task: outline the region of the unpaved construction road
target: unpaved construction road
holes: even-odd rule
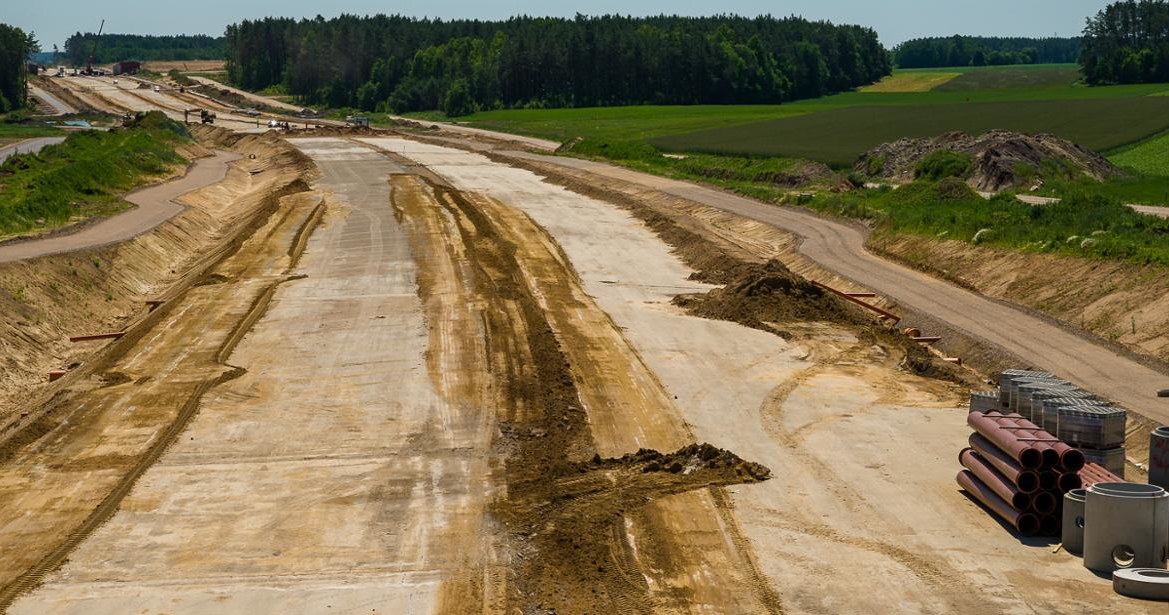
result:
[[[38,152],[46,146],[60,143],[64,141],[65,137],[39,137],[23,140],[6,146],[0,147],[0,163],[2,163],[10,157],[17,154],[24,153]]]
[[[155,325],[121,342],[101,381],[68,396],[39,435],[0,456],[0,603],[14,613],[748,613],[1157,612],[1155,607],[1125,599],[1046,541],[1019,541],[959,492],[952,479],[965,437],[962,388],[902,372],[898,348],[878,345],[861,329],[829,322],[784,322],[784,335],[690,315],[670,303],[675,294],[708,292],[679,256],[710,248],[667,241],[626,208],[566,190],[531,172],[471,152],[393,137],[292,139],[320,170],[309,191],[288,197],[196,286],[168,304]]]
[[[239,159],[239,154],[219,150],[214,156],[197,160],[182,177],[133,192],[125,196],[125,200],[136,206],[132,210],[86,225],[79,230],[44,238],[27,240],[0,245],[0,263],[9,262],[100,246],[127,240],[152,229],[183,211],[183,205],[176,201],[181,195],[218,182],[226,175],[229,163]]]
[[[229,613],[1161,613],[1161,605],[1128,600],[1046,539],[1018,539],[960,492],[953,479],[966,438],[964,387],[905,370],[905,341],[882,333],[842,303],[810,319],[775,315],[751,326],[696,316],[673,302],[678,295],[707,296],[706,267],[731,268],[774,258],[775,223],[805,234],[804,254],[872,287],[908,288],[910,298],[948,286],[865,255],[858,230],[705,189],[586,162],[517,153],[482,155],[483,142],[438,146],[424,137],[352,135],[293,138],[279,169],[262,160],[199,192],[198,211],[232,229],[184,285],[120,339],[65,377],[28,428],[0,444],[0,610],[18,614]],[[603,200],[588,189],[623,180],[642,182],[638,198]],[[717,219],[678,205],[681,196],[739,213]],[[162,233],[181,236],[187,211],[135,241]],[[271,136],[251,136],[233,146],[272,152]],[[588,172],[586,183],[520,165]],[[782,309],[810,298],[779,294]],[[121,91],[93,94],[131,104]]]
[[[1134,360],[1013,307],[957,287],[949,283],[873,255],[865,249],[865,233],[856,227],[790,208],[769,205],[718,190],[641,173],[598,162],[517,152],[506,155],[581,170],[598,177],[619,179],[785,229],[803,238],[798,250],[812,261],[900,304],[929,315],[1026,360],[1034,366],[1052,372],[1161,424],[1169,424],[1169,403],[1155,396],[1158,390],[1169,386],[1169,377]]]

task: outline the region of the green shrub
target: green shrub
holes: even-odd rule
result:
[[[945,150],[938,150],[924,157],[918,164],[915,170],[915,178],[937,181],[946,178],[967,178],[972,168],[972,158],[967,154]]]

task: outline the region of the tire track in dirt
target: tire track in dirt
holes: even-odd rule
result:
[[[142,476],[156,463],[196,416],[205,395],[215,387],[240,377],[246,373],[246,369],[228,364],[228,359],[239,342],[268,309],[275,290],[282,284],[300,278],[287,275],[296,265],[304,249],[305,241],[297,241],[311,234],[320,221],[324,205],[321,201],[298,227],[288,252],[289,262],[281,279],[265,286],[214,353],[214,362],[224,369],[220,374],[200,382],[182,405],[173,421],[167,425],[79,526],[68,533],[60,543],[24,572],[0,588],[0,612],[5,612],[16,599],[39,586],[47,575],[62,566],[74,550],[95,531],[116,514],[122,502]],[[290,207],[282,213],[280,220],[263,239],[264,243],[272,238],[276,230],[293,216],[294,208]],[[234,249],[224,254],[222,263],[238,255],[246,239],[241,239]],[[192,288],[212,279],[216,275],[208,272],[192,283]],[[270,209],[264,219],[251,225],[255,229],[260,228],[274,212]],[[148,327],[139,327],[138,339],[148,331]]]
[[[693,447],[670,457],[650,450],[608,461],[597,455],[592,431],[597,418],[585,414],[577,368],[581,361],[570,356],[570,348],[593,343],[569,337],[551,325],[548,295],[559,291],[541,286],[546,277],[536,271],[554,262],[558,279],[575,279],[564,258],[546,238],[520,246],[513,237],[530,234],[531,228],[514,229],[510,216],[499,216],[501,205],[428,181],[422,189],[416,176],[398,176],[392,194],[397,211],[407,219],[439,207],[453,222],[457,236],[448,236],[445,241],[471,264],[475,293],[482,305],[487,359],[495,383],[500,437],[493,448],[501,453],[501,480],[507,484],[506,498],[490,508],[503,525],[502,540],[512,564],[506,587],[506,604],[526,612],[647,612],[687,610],[685,598],[650,593],[645,558],[626,538],[624,517],[645,518],[634,511],[671,495],[707,491],[708,486],[758,480],[745,473],[748,466],[727,453]],[[450,613],[484,601],[483,585],[460,579],[444,588],[444,605]],[[440,241],[432,231],[442,225],[432,224],[428,236],[415,238],[418,243]],[[539,263],[531,260],[536,244],[548,251]],[[419,275],[421,293],[433,291],[427,275]],[[425,192],[429,205],[405,202]],[[692,473],[679,472],[683,462],[696,465]],[[655,548],[677,553],[668,540]],[[481,575],[485,580],[499,576],[490,568]],[[670,530],[662,526],[654,533],[668,536]],[[419,259],[423,269],[436,259]],[[774,597],[755,604],[776,604]],[[606,382],[613,374],[596,374]],[[613,327],[606,314],[603,327]],[[758,590],[761,575],[751,584]],[[777,612],[777,606],[762,609]]]

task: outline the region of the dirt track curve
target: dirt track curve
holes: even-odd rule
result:
[[[12,243],[0,246],[0,263],[16,261],[48,255],[101,246],[129,239],[148,231],[183,211],[183,205],[174,201],[182,195],[222,180],[226,173],[229,163],[240,158],[238,154],[219,150],[213,157],[197,160],[183,177],[137,191],[126,196],[126,200],[137,206],[133,209],[86,227],[77,232],[40,239]]]
[[[911,308],[930,315],[968,333],[996,345],[1044,369],[1051,371],[1153,420],[1169,424],[1169,401],[1155,397],[1157,390],[1169,387],[1169,377],[1126,357],[1029,314],[871,254],[865,247],[865,234],[857,228],[800,211],[772,205],[709,188],[645,174],[593,161],[509,151],[509,156],[563,166],[638,184],[788,230],[803,238],[799,251],[820,265]]]

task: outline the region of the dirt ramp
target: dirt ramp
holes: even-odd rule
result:
[[[940,162],[945,152],[955,155],[949,161],[968,184],[978,190],[994,192],[1016,188],[1029,189],[1046,177],[1058,174],[1068,177],[1086,176],[1101,181],[1118,174],[1119,170],[1102,156],[1065,139],[1048,134],[1030,135],[1007,131],[995,130],[975,137],[961,132],[947,133],[934,138],[905,139],[883,144],[864,154],[855,165],[855,170],[871,177],[898,183],[907,183],[931,171],[922,166]]]

